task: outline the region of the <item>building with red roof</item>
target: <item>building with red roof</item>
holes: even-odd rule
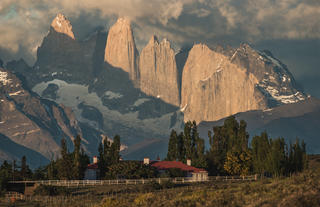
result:
[[[198,168],[191,166],[191,160],[188,160],[187,163],[189,164],[185,164],[179,161],[159,161],[151,162],[151,166],[155,167],[160,173],[164,173],[169,170],[172,169],[179,169],[185,173],[188,178],[189,176],[191,180],[196,181],[207,181],[208,179],[208,173],[206,170],[199,168]]]
[[[178,171],[183,172],[181,176],[185,176],[186,177],[192,181],[208,181],[208,173],[205,169],[197,168],[193,166],[191,166],[191,160],[187,160],[187,164],[185,164],[179,161],[159,161],[161,160],[152,161],[151,162],[149,158],[144,158],[144,160],[142,161],[145,165],[149,165],[157,169],[158,172],[163,175],[164,174],[171,175],[170,170],[174,169],[172,170],[178,169]],[[84,179],[87,180],[97,180],[99,177],[100,172],[99,169],[97,156],[93,157],[93,163],[88,165],[86,170],[85,173]],[[180,172],[179,175],[172,175],[175,176],[180,176]],[[121,162],[125,162],[127,161],[123,161]]]

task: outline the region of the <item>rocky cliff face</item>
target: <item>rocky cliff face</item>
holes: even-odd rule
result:
[[[182,96],[181,105],[185,120],[195,120],[198,122],[205,120],[214,120],[222,118],[238,112],[251,110],[268,107],[266,106],[263,95],[254,87],[258,82],[257,78],[251,74],[248,74],[245,68],[242,68],[230,62],[228,57],[213,51],[206,46],[201,44],[194,46],[190,52],[183,71],[182,85],[181,98]]]
[[[200,121],[217,120],[230,115],[240,112],[259,109],[263,109],[287,103],[293,103],[304,100],[307,97],[300,91],[292,76],[285,66],[269,53],[256,51],[246,44],[242,44],[238,49],[229,49],[224,51],[220,48],[218,53],[203,45],[195,45],[190,52],[183,71],[181,98],[181,109],[185,115],[185,121],[194,119],[199,122]]]
[[[174,105],[179,106],[180,102],[179,88],[178,79],[178,72],[176,63],[174,50],[171,47],[169,42],[165,39],[160,43],[158,42],[157,37],[153,36],[152,37],[147,45],[142,51],[140,55],[139,64],[140,77],[139,81],[140,85],[140,89],[148,95],[154,96],[159,98],[170,104]]]
[[[137,63],[138,51],[137,51],[134,39],[133,34],[129,20],[125,18],[119,18],[117,22],[110,28],[107,40],[105,51],[105,61],[114,67],[119,68],[123,70],[129,74],[130,79],[136,82],[139,76],[137,67]]]

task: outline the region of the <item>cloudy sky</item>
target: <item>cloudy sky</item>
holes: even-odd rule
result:
[[[320,0],[314,0],[187,0],[62,0],[0,0],[0,58],[6,61],[21,58],[26,59],[31,66],[34,62],[37,47],[41,44],[42,39],[47,33],[51,22],[55,15],[60,12],[66,15],[73,26],[76,39],[83,39],[97,28],[109,28],[119,16],[125,16],[133,20],[134,34],[140,50],[152,34],[156,34],[161,38],[165,37],[172,41],[177,49],[182,46],[200,42],[212,45],[220,44],[224,45],[229,44],[235,47],[242,42],[246,42],[258,49],[270,49],[274,55],[283,61],[306,90],[313,95],[320,98]]]

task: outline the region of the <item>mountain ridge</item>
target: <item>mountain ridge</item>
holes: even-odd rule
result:
[[[245,44],[240,45],[239,48],[210,48],[204,44],[196,45],[191,48],[186,48],[177,53],[171,48],[171,43],[164,38],[161,42],[154,34],[140,54],[136,47],[133,30],[128,19],[121,18],[106,32],[96,32],[86,40],[81,41],[73,38],[64,32],[51,29],[38,49],[36,62],[34,66],[30,67],[19,61],[8,63],[8,68],[24,77],[29,87],[40,96],[72,108],[77,120],[81,120],[81,124],[88,124],[93,129],[104,133],[111,137],[119,133],[124,143],[129,147],[125,157],[141,159],[145,156],[159,154],[165,156],[164,147],[171,129],[181,131],[185,121],[194,120],[198,122],[218,120],[230,115],[251,110],[267,110],[273,107],[302,101],[306,99],[306,95],[297,85],[287,67],[268,52],[258,51]],[[204,51],[202,58],[199,51],[194,52],[197,48]],[[155,143],[159,143],[159,147],[155,147]]]
[[[297,138],[302,139],[307,143],[307,149],[308,153],[320,153],[320,141],[318,137],[317,127],[320,123],[320,100],[315,98],[310,97],[305,100],[300,102],[278,106],[272,109],[262,110],[256,110],[234,114],[237,120],[243,120],[247,122],[247,128],[250,135],[250,139],[254,136],[266,131],[272,138],[283,137],[289,142],[293,143]],[[198,123],[199,135],[207,140],[208,131],[211,130],[213,126],[222,126],[225,118],[215,121]]]
[[[28,89],[20,79],[8,70],[0,68],[0,83],[1,87],[0,94],[0,132],[4,141],[13,148],[1,148],[0,151],[5,154],[13,154],[18,149],[22,149],[28,154],[35,154],[35,157],[29,158],[34,167],[37,159],[43,160],[42,164],[47,161],[58,157],[60,153],[60,142],[62,138],[66,139],[69,149],[73,149],[73,141],[78,134],[83,140],[83,149],[89,154],[95,152],[99,142],[95,142],[92,138],[92,132],[90,137],[83,137],[82,130],[89,127],[85,126],[80,127],[71,109],[65,107],[49,100],[40,98],[37,94]],[[21,154],[24,152],[18,152]]]

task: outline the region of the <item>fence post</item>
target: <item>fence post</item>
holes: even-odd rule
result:
[[[257,174],[255,174],[255,180],[257,180]]]

